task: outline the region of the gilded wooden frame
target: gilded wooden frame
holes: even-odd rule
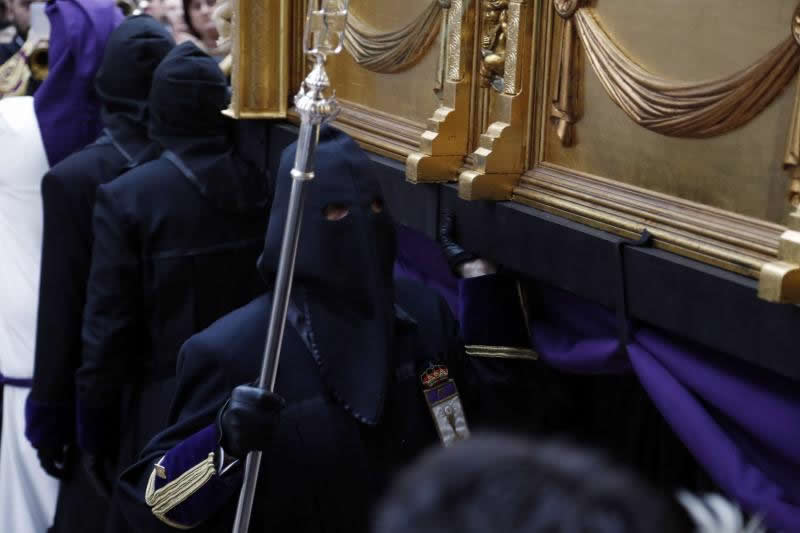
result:
[[[294,33],[290,27],[292,4],[297,8],[296,3],[289,0],[233,0],[232,63],[231,82],[232,95],[230,107],[225,113],[237,119],[278,119],[287,117],[290,85],[289,66],[292,41],[300,42],[303,33]]]
[[[569,78],[570,73],[555,72],[553,64],[559,56],[553,30],[565,14],[562,10],[574,12],[582,3],[574,0],[532,0],[530,10],[532,25],[530,42],[519,41],[516,46],[531,50],[531,71],[520,75],[529,100],[516,101],[516,111],[511,111],[512,101],[508,95],[496,94],[489,88],[480,89],[490,100],[485,120],[487,125],[473,154],[467,158],[459,177],[460,196],[466,200],[485,199],[516,201],[600,229],[630,238],[638,236],[646,229],[653,235],[656,247],[759,280],[761,297],[774,302],[799,301],[800,288],[800,237],[797,211],[789,219],[789,227],[627,184],[611,179],[578,171],[546,161],[545,144],[548,135],[552,135],[554,102],[568,103],[580,106],[581,81]],[[559,94],[553,75],[562,75],[572,88],[570,92]],[[568,136],[574,118],[562,115],[562,124]],[[579,66],[585,52],[579,48],[573,60]],[[514,162],[524,160],[524,168],[518,172]],[[514,141],[503,144],[503,137],[510,133]],[[492,156],[502,153],[492,166]],[[519,132],[527,129],[530,133],[527,138]]]
[[[542,9],[540,32],[543,37],[536,55],[537,69],[536,82],[539,86],[534,113],[533,136],[536,140],[532,147],[530,169],[522,174],[509,199],[607,231],[629,238],[637,236],[647,229],[653,236],[656,247],[753,278],[760,278],[766,266],[778,260],[780,238],[787,228],[781,225],[745,216],[601,177],[582,173],[544,161],[544,145],[552,119],[551,107],[554,99],[551,62],[556,60],[553,32],[560,19],[550,0],[538,0]]]
[[[413,183],[457,181],[462,200],[511,200],[625,237],[637,237],[645,228],[654,236],[653,246],[762,281],[759,295],[771,301],[794,301],[800,298],[800,212],[790,216],[788,226],[619,181],[612,175],[595,175],[552,162],[546,156],[546,145],[557,120],[559,138],[568,146],[581,111],[582,81],[574,76],[587,62],[587,53],[579,42],[561,54],[562,29],[574,14],[579,19],[570,26],[575,35],[586,30],[586,14],[575,11],[603,0],[438,0],[444,13],[439,44],[426,52],[426,58],[441,54],[441,79],[437,90],[438,104],[430,107],[426,121],[375,108],[357,91],[341,101],[343,109],[336,123],[369,150],[406,163],[406,177]],[[303,14],[293,5],[288,24],[294,37],[288,76],[290,87],[298,87],[303,77],[305,64],[296,42],[302,33]],[[431,75],[413,73],[420,91],[429,91],[436,87]],[[800,62],[800,55],[784,42],[782,52],[788,61]],[[349,70],[371,82],[394,72],[374,74]],[[780,83],[789,84],[789,66],[780,75]],[[792,187],[800,190],[800,172],[796,172]],[[800,44],[800,23],[796,23],[794,36]]]

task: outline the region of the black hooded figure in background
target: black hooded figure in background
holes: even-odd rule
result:
[[[471,423],[480,425],[484,399],[499,396],[490,382],[485,388],[465,386],[459,403],[453,401],[456,387],[468,383],[458,376],[474,372],[457,336],[457,326],[445,302],[435,293],[411,281],[393,281],[392,272],[395,254],[394,226],[384,206],[371,160],[349,136],[331,128],[323,128],[316,154],[316,179],[308,188],[288,319],[274,395],[248,385],[258,378],[272,297],[269,292],[223,318],[185,343],[178,360],[178,385],[166,429],[149,443],[138,463],[123,473],[120,482],[126,516],[141,531],[170,531],[172,527],[197,527],[196,531],[228,531],[232,525],[246,452],[264,450],[250,532],[367,532],[369,513],[394,472],[412,460],[422,449],[441,440],[447,443],[469,436],[464,413]],[[275,276],[291,184],[290,173],[296,152],[296,143],[283,152],[264,252],[258,266],[269,284]],[[441,410],[430,403],[447,399],[452,409],[440,418]]]
[[[93,218],[94,242],[82,333],[83,359],[76,376],[77,394],[77,434],[79,447],[99,464],[107,459],[130,465],[150,438],[164,426],[175,383],[175,365],[180,347],[186,339],[266,290],[255,267],[268,218],[269,199],[265,150],[251,150],[238,141],[236,123],[220,113],[228,104],[227,84],[215,61],[190,42],[175,47],[156,69],[150,94],[150,137],[165,149],[160,157],[128,172],[98,189]],[[125,531],[128,527],[119,519],[114,493],[107,531]]]
[[[103,531],[106,504],[100,494],[95,494],[84,470],[77,465],[74,425],[75,387],[74,374],[81,362],[81,326],[93,241],[91,218],[97,187],[114,179],[126,170],[159,155],[160,147],[147,137],[148,108],[147,103],[154,70],[175,44],[163,26],[149,16],[127,18],[110,36],[95,83],[96,90],[103,102],[104,132],[96,142],[58,163],[44,176],[41,187],[44,213],[44,227],[35,362],[32,390],[26,405],[26,435],[38,452],[42,465],[47,472],[62,480],[53,531]],[[91,514],[81,512],[83,508],[92,508]]]

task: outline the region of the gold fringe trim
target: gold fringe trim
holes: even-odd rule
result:
[[[527,348],[523,348],[500,346],[474,345],[466,345],[465,349],[467,356],[505,359],[514,359],[535,360],[539,360],[539,354],[534,350]]]
[[[179,524],[168,519],[165,515],[174,508],[182,503],[208,482],[211,477],[216,474],[216,468],[214,462],[215,455],[212,451],[207,458],[158,490],[155,490],[155,479],[159,468],[154,468],[148,481],[145,494],[145,501],[151,508],[152,513],[160,520],[170,526],[181,529],[189,529],[193,527]]]

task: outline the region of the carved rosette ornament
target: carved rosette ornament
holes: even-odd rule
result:
[[[567,19],[572,17],[576,11],[580,6],[580,0],[554,0],[554,6],[557,13],[563,18]]]

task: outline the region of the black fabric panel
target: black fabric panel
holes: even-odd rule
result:
[[[380,171],[380,182],[385,198],[385,202],[395,222],[412,228],[423,233],[431,239],[436,239],[436,233],[438,224],[440,187],[434,184],[427,184],[413,185],[405,181],[405,164],[385,157],[371,154],[371,159],[376,162]]]
[[[800,321],[800,306],[770,304],[757,298],[757,281],[662,250],[627,247],[624,251],[629,316],[676,335],[750,362],[794,379],[800,379],[800,370],[796,334]],[[455,186],[444,186],[443,202],[455,204],[463,245],[525,275],[574,293],[613,309],[619,283],[614,248],[621,238],[529,207],[510,203],[464,202],[457,200]]]
[[[613,309],[619,286],[616,247],[622,238],[533,208],[509,202],[466,202],[457,198],[457,185],[413,185],[405,181],[403,164],[380,156],[372,156],[383,172],[381,179],[386,201],[397,221],[434,237],[440,206],[454,211],[457,215],[458,233],[462,246],[483,255],[518,273],[552,285]],[[660,250],[627,248],[624,252],[629,316],[673,334],[756,364],[794,379],[800,379],[800,365],[796,337],[800,321],[800,306],[770,304],[757,298],[757,281]],[[297,127],[281,122],[274,127],[270,150],[278,152],[297,136]]]

